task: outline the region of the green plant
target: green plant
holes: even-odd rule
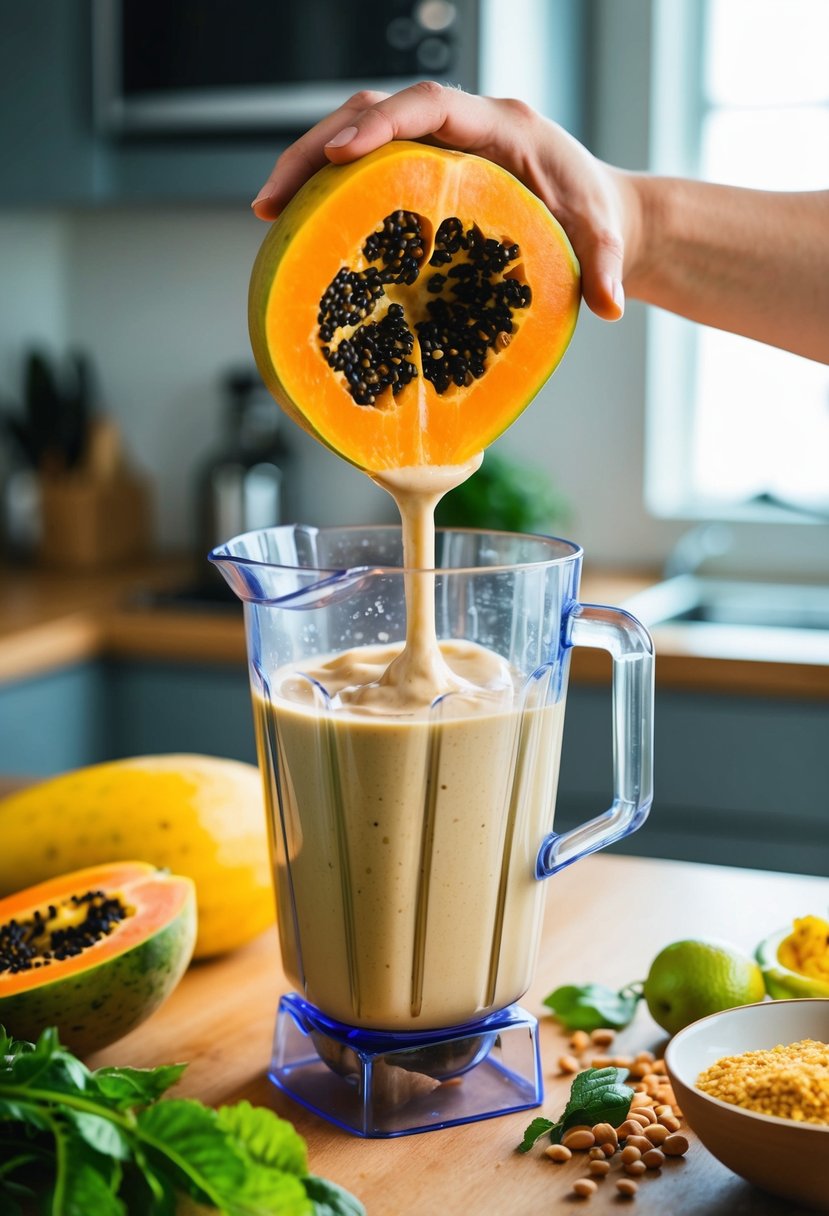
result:
[[[486,454],[482,467],[468,480],[445,496],[437,506],[435,517],[439,527],[470,527],[519,532],[547,531],[556,523],[566,521],[569,511],[566,500],[554,489],[545,471],[491,451]]]

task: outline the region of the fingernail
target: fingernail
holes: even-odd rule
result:
[[[325,147],[338,148],[343,147],[352,141],[359,131],[355,126],[348,126],[340,131],[325,144]]]
[[[624,313],[625,305],[625,295],[622,283],[617,279],[611,278],[611,294],[614,302],[620,310],[620,314]]]
[[[260,203],[269,198],[272,192],[272,187],[270,183],[266,183],[262,188],[254,199],[251,204],[251,208],[255,208]]]

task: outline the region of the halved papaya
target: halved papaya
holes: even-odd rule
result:
[[[45,1027],[58,1026],[62,1042],[79,1053],[93,1051],[125,1035],[154,1011],[175,988],[191,959],[196,935],[195,886],[190,879],[173,876],[144,862],[122,862],[78,870],[0,899],[0,1024],[16,1038],[34,1040]]]
[[[462,464],[483,450],[519,415],[557,366],[575,329],[580,297],[578,262],[562,228],[536,196],[500,166],[476,156],[398,140],[351,164],[322,168],[297,194],[267,234],[253,268],[249,298],[249,324],[253,352],[265,383],[288,415],[347,460],[370,472],[409,466]]]

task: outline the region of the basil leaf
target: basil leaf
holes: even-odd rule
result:
[[[222,1199],[222,1212],[229,1216],[313,1216],[313,1206],[306,1192],[304,1180],[294,1175],[254,1163],[250,1163],[246,1166],[243,1184],[234,1192],[233,1197]]]
[[[518,1151],[524,1153],[528,1152],[540,1137],[554,1128],[553,1122],[543,1117],[536,1117],[525,1130],[523,1140],[518,1146]]]
[[[258,1108],[243,1100],[232,1106],[220,1107],[217,1112],[217,1125],[232,1138],[245,1157],[250,1161],[292,1174],[300,1176],[307,1173],[307,1152],[305,1143],[291,1124],[266,1108]]]
[[[305,1190],[313,1205],[313,1216],[366,1216],[364,1205],[350,1193],[331,1181],[312,1175],[306,1175],[303,1179]]]
[[[108,1171],[105,1167],[105,1161],[77,1136],[71,1133],[67,1134],[56,1129],[57,1164],[52,1211],[68,1216],[127,1216],[127,1209],[116,1193],[120,1180],[120,1171]]]
[[[588,1032],[600,1028],[622,1029],[630,1023],[636,1011],[639,995],[624,991],[616,992],[600,984],[588,984],[583,986],[569,985],[561,986],[545,998],[543,1003],[552,1010],[560,1022],[568,1031],[581,1030]]]
[[[163,1066],[151,1069],[119,1068],[102,1068],[91,1074],[92,1084],[99,1094],[118,1109],[126,1109],[140,1105],[147,1105],[159,1098],[180,1079],[187,1066],[186,1064]]]
[[[216,1206],[223,1207],[232,1200],[234,1193],[243,1185],[245,1169],[244,1161],[217,1123],[216,1113],[193,1099],[166,1099],[140,1111],[136,1120],[139,1136],[181,1172],[185,1181],[202,1193]]]
[[[64,1118],[71,1123],[77,1133],[85,1143],[102,1155],[113,1159],[123,1161],[131,1159],[132,1149],[129,1141],[121,1129],[103,1114],[97,1115],[67,1109],[61,1112]]]

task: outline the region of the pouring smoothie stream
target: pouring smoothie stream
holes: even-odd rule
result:
[[[211,555],[244,601],[258,747],[271,813],[271,839],[283,961],[291,981],[315,1008],[345,1026],[410,1033],[468,1024],[517,1000],[532,980],[547,873],[638,826],[650,806],[650,647],[617,611],[577,605],[581,550],[568,542],[506,534],[447,533],[435,547],[434,508],[441,496],[478,469],[486,446],[518,415],[559,362],[574,328],[579,298],[578,267],[563,231],[538,199],[488,160],[397,142],[347,167],[324,169],[300,191],[267,236],[253,272],[250,308],[251,337],[260,371],[277,400],[295,420],[393,494],[403,530],[282,528],[237,539]],[[633,661],[616,667],[621,756],[612,811],[561,837],[552,831],[570,644],[580,642],[618,650],[621,638]]]

